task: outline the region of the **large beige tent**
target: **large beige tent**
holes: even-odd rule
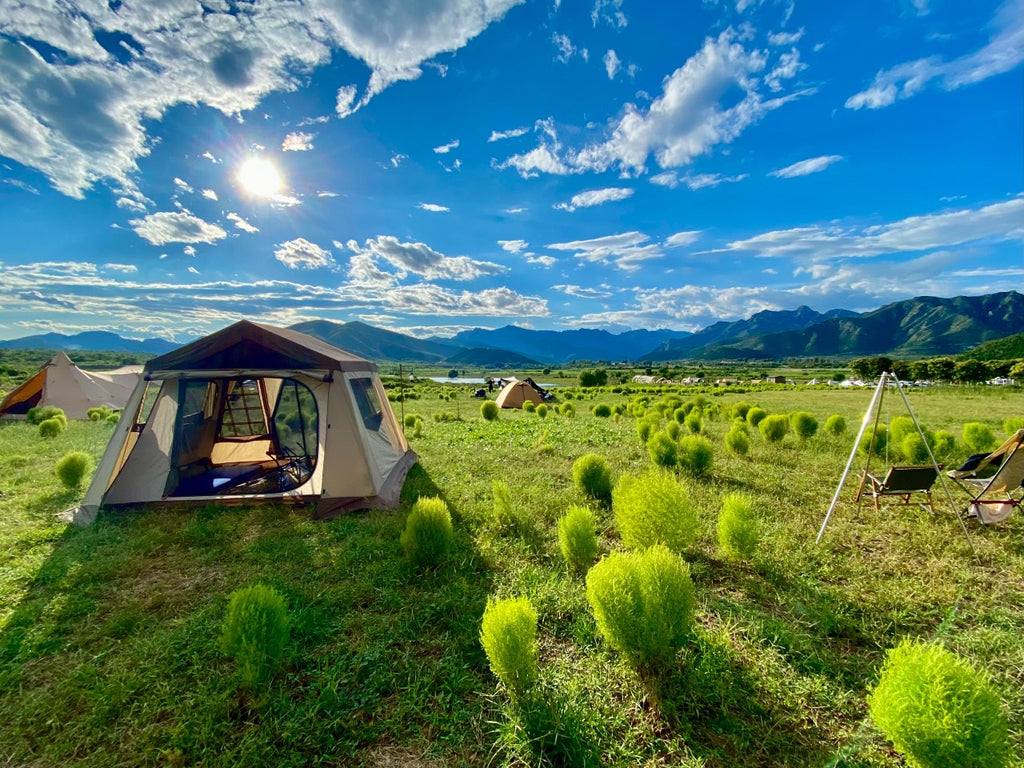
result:
[[[524,402],[530,401],[536,404],[543,402],[542,395],[530,380],[516,380],[512,379],[501,391],[494,400],[500,408],[521,408]]]
[[[90,372],[82,370],[62,350],[34,375],[7,395],[0,404],[0,417],[17,419],[24,418],[32,407],[59,406],[69,419],[85,419],[89,409],[105,405],[116,410],[124,407],[138,381],[142,366],[128,366],[105,372]]]
[[[416,461],[386,397],[376,365],[303,333],[243,321],[148,362],[101,460],[81,506],[74,511],[75,523],[89,524],[100,508],[193,503],[251,503],[255,501],[315,503],[318,517],[353,509],[396,506],[408,468]]]

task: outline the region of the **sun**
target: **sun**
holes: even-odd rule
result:
[[[271,161],[257,156],[252,156],[241,165],[237,174],[237,179],[244,191],[254,197],[273,197],[280,192],[282,185],[282,179],[276,167]]]

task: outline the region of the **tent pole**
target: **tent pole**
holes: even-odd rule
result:
[[[842,477],[838,485],[827,513],[815,541],[816,544],[820,543],[829,520],[836,506],[843,487],[853,464],[860,443],[869,421],[880,399],[880,394],[884,391],[887,374],[883,372],[870,404],[862,420],[861,426]],[[870,447],[869,445],[868,454],[870,462]],[[877,427],[877,415],[876,417],[876,429]]]
[[[915,414],[898,378],[894,376],[899,391],[921,439],[926,448],[932,465],[935,469],[949,502],[951,511],[958,521],[962,529],[972,556],[976,556],[971,538],[961,515],[958,513],[943,472],[942,472]]]

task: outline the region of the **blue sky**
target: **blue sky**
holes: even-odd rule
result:
[[[182,340],[246,318],[284,325],[308,319],[358,320],[420,336],[514,323],[539,329],[699,328],[766,309],[868,310],[907,297],[973,295],[1024,287],[1024,104],[1024,1],[869,0],[859,3],[765,0],[671,2],[538,0],[293,0],[289,2],[70,0],[57,3],[16,0],[0,5],[0,337],[97,329]]]

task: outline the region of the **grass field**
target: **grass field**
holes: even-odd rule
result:
[[[46,441],[28,424],[0,423],[0,764],[16,766],[341,766],[874,766],[905,764],[867,717],[866,699],[886,650],[907,636],[936,640],[988,670],[1009,719],[1020,766],[1024,741],[1024,521],[1018,513],[997,527],[968,522],[974,555],[940,490],[934,518],[918,508],[856,511],[851,480],[819,546],[814,543],[872,392],[785,389],[703,396],[723,410],[742,400],[776,414],[806,409],[822,423],[833,412],[847,417],[847,434],[768,444],[753,429],[747,458],[729,454],[722,441],[729,419],[706,420],[703,429],[715,447],[714,466],[703,479],[679,475],[701,513],[702,533],[686,553],[697,591],[697,629],[653,689],[598,634],[581,579],[566,567],[558,553],[557,520],[571,504],[587,503],[572,481],[572,463],[585,452],[604,455],[616,475],[644,470],[652,463],[632,417],[596,418],[589,410],[594,403],[626,404],[635,394],[575,392],[575,418],[504,410],[497,422],[484,421],[465,388],[420,386],[403,411],[423,417],[422,434],[409,439],[421,462],[409,473],[400,509],[316,522],[308,510],[264,507],[105,515],[91,529],[72,529],[53,517],[85,492],[64,490],[53,473],[54,462],[71,449],[101,454],[110,427],[85,421]],[[285,661],[263,693],[245,692],[218,645],[229,593],[255,581],[272,585],[287,598],[292,625]],[[478,637],[487,596],[528,596],[539,615],[540,695],[515,706],[490,671]],[[969,420],[988,424],[1001,442],[1004,420],[1023,415],[1020,389],[940,388],[909,395],[923,425],[957,434]],[[436,571],[413,573],[398,544],[406,513],[419,495],[443,497],[453,512],[456,549]],[[765,536],[750,563],[729,562],[718,554],[714,526],[723,495],[736,490],[752,495]],[[622,548],[611,511],[596,505],[602,553]],[[515,514],[496,519],[491,493],[494,480],[507,481]],[[905,414],[902,402],[889,396],[882,419]],[[959,443],[949,465],[970,452]]]

